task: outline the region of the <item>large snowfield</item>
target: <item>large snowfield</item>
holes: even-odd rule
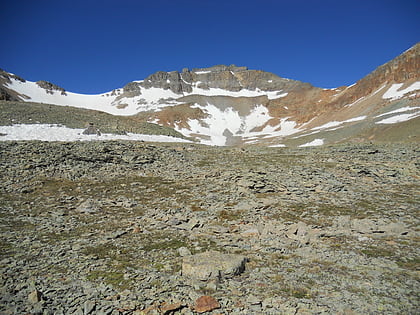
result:
[[[134,115],[140,112],[149,111],[157,111],[164,107],[180,104],[175,99],[190,95],[217,96],[244,97],[250,97],[267,96],[268,99],[284,98],[288,94],[281,91],[271,91],[267,92],[259,89],[251,90],[245,89],[235,92],[217,88],[204,89],[196,87],[200,82],[195,83],[192,87],[192,93],[177,94],[168,89],[156,88],[140,88],[141,94],[130,97],[122,97],[123,89],[119,89],[101,94],[92,95],[88,95],[69,92],[62,93],[58,91],[47,92],[44,88],[39,87],[36,82],[27,81],[23,82],[10,77],[11,83],[7,83],[7,87],[30,98],[24,101],[27,101],[66,106],[72,106],[105,112],[113,115],[128,116]]]
[[[73,129],[58,125],[50,124],[26,124],[28,125],[18,124],[20,125],[4,126],[0,126],[0,140],[6,141],[7,140],[31,140],[54,141],[81,141],[104,140],[131,140],[153,142],[191,142],[180,138],[178,138],[160,135],[148,135],[127,133],[127,135],[104,134],[98,135],[84,135],[83,133],[84,129]]]

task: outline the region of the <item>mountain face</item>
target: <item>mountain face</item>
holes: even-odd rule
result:
[[[420,110],[420,43],[396,58],[380,67],[351,86],[332,89],[322,89],[303,82],[282,78],[272,73],[242,67],[219,65],[208,68],[184,69],[180,72],[157,72],[140,81],[132,81],[122,88],[98,95],[85,95],[68,92],[62,88],[46,81],[31,82],[4,71],[0,71],[0,99],[36,102],[93,109],[121,116],[136,115],[138,119],[173,128],[186,136],[194,138],[204,144],[219,145],[255,144],[281,146],[285,145],[296,146],[316,145],[346,141],[382,141],[390,137],[414,139],[417,135]]]

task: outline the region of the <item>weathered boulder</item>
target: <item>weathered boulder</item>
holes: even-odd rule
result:
[[[213,297],[209,296],[201,296],[201,297],[197,299],[194,306],[194,310],[199,313],[203,313],[213,311],[211,310],[217,309],[221,307],[219,302]]]
[[[182,265],[182,276],[198,280],[206,281],[211,279],[215,279],[219,280],[223,278],[229,278],[242,273],[245,269],[246,257],[242,255],[220,253],[216,251],[208,251],[203,253],[184,257]]]
[[[98,128],[92,123],[89,124],[89,125],[83,132],[84,135],[96,135],[100,136],[101,134]]]

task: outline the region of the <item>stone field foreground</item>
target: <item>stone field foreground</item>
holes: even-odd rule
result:
[[[0,266],[1,270],[0,314],[323,314],[416,314],[419,308],[419,145],[413,144],[376,145],[357,144],[315,148],[222,148],[174,144],[154,144],[115,141],[82,143],[0,142]]]

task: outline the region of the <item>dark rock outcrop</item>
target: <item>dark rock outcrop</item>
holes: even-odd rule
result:
[[[61,92],[62,95],[66,95],[66,93],[65,89],[59,86],[47,81],[40,80],[35,83],[40,87],[46,90],[47,93],[52,94],[55,92],[53,91],[57,91]]]
[[[141,95],[141,88],[159,88],[172,91],[180,96],[185,93],[192,93],[194,87],[206,90],[213,88],[223,89],[228,91],[237,92],[245,89],[250,90],[275,91],[300,89],[304,87],[312,87],[310,84],[288,79],[282,78],[272,73],[258,70],[250,70],[246,67],[240,67],[233,65],[229,66],[223,65],[219,65],[206,68],[195,68],[191,70],[184,68],[181,72],[175,71],[169,72],[159,71],[149,76],[145,80],[138,82],[129,82],[123,89],[126,96]]]

